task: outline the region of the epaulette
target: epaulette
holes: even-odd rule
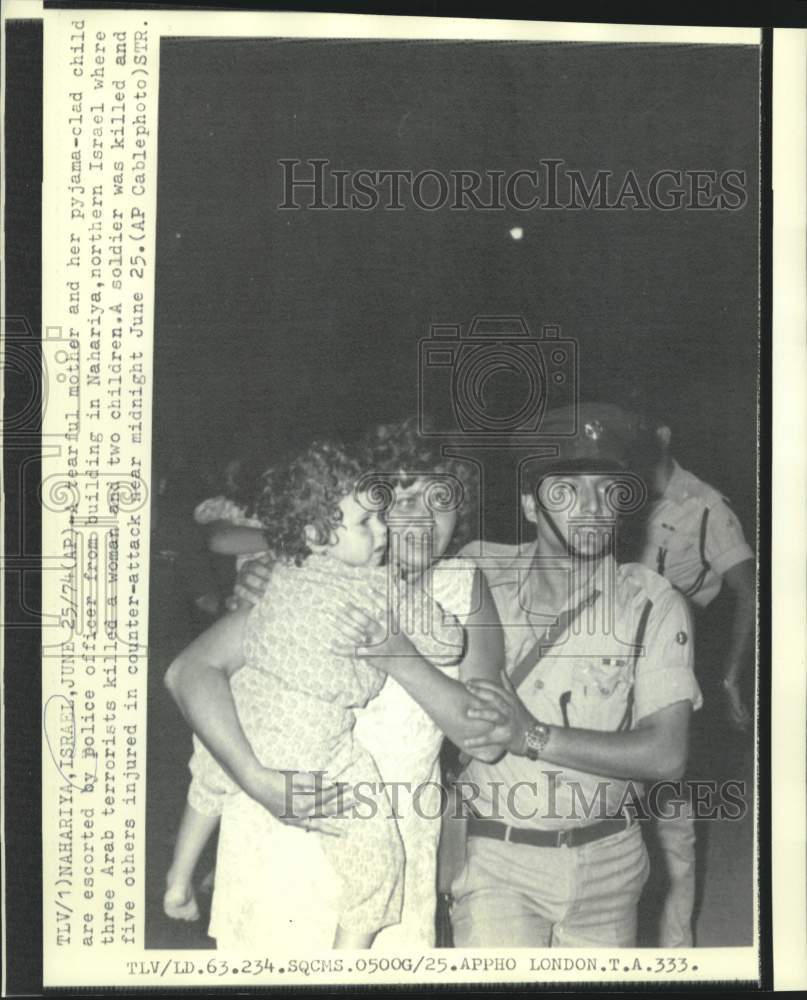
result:
[[[645,599],[649,598],[655,605],[670,592],[674,593],[675,589],[668,580],[660,575],[650,568],[640,563],[633,562],[620,565],[618,571],[620,580],[635,587],[638,595]]]

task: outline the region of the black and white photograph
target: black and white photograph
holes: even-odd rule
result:
[[[807,326],[807,22],[792,0],[776,0],[759,16],[739,9],[647,11],[611,5],[459,13],[447,0],[382,14],[362,4],[337,12],[93,0],[7,0],[0,14],[3,187],[0,244],[3,422],[2,920],[0,992],[11,997],[68,989],[128,992],[466,988],[479,992],[802,990],[807,983],[807,723],[805,470]]]
[[[149,589],[145,948],[208,949],[250,957],[324,955],[427,952],[454,969],[470,949],[531,949],[531,976],[551,982],[564,957],[585,949],[650,949],[692,971],[700,950],[757,946],[756,743],[759,691],[770,683],[757,661],[758,398],[760,382],[760,45],[744,42],[616,41],[187,37],[160,39]],[[600,978],[600,960],[574,967],[584,981]]]
[[[807,983],[807,674],[804,649],[805,327],[807,32],[784,1],[771,20],[671,13],[671,24],[642,24],[635,11],[474,14],[412,4],[413,14],[307,11],[69,0],[9,0],[0,16],[5,188],[0,249],[4,463],[3,837],[3,993],[14,997],[54,989],[237,991],[399,987],[492,990],[796,989]]]

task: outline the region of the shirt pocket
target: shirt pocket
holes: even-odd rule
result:
[[[570,689],[560,696],[566,701],[560,705],[564,716],[564,723],[572,727],[586,728],[604,731],[614,731],[630,727],[634,678],[634,663],[631,657],[591,657],[576,660],[572,668]]]

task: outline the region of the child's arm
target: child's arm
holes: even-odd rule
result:
[[[443,732],[458,745],[471,738],[471,728],[475,729],[475,736],[486,735],[496,724],[488,720],[471,719],[466,715],[469,708],[489,708],[469,692],[462,681],[472,678],[484,678],[498,685],[504,660],[503,636],[497,612],[482,572],[475,573],[473,607],[478,609],[465,620],[468,637],[466,653],[460,665],[460,681],[454,680],[421,656],[403,634],[391,635],[383,642],[368,648],[361,645],[378,629],[378,623],[354,604],[347,605],[342,633],[348,642],[337,650],[346,655],[363,655],[377,668],[391,675],[434,720]],[[486,745],[480,753],[480,759],[491,761],[498,759],[508,748],[504,745],[499,748]]]
[[[268,547],[262,528],[236,525],[230,522],[221,520],[213,522],[205,526],[208,550],[216,554],[235,556],[262,552]]]

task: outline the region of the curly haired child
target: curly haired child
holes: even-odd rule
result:
[[[387,531],[382,512],[355,489],[362,470],[358,462],[337,445],[321,442],[271,476],[258,507],[269,545],[278,558],[264,597],[248,618],[244,641],[244,668],[233,675],[230,683],[241,726],[261,763],[279,770],[327,771],[330,780],[361,787],[369,811],[346,822],[343,837],[323,837],[324,847],[341,881],[340,916],[335,947],[369,947],[376,932],[400,918],[404,861],[400,838],[375,763],[353,735],[354,710],[379,693],[387,675],[360,657],[342,658],[333,651],[339,640],[337,620],[345,599],[371,602],[387,578],[383,564],[387,543]],[[193,777],[163,903],[169,915],[193,919],[195,906],[191,878],[201,847],[216,825],[224,794],[239,791],[198,740],[191,766]],[[444,631],[460,656],[462,632],[449,626]]]

